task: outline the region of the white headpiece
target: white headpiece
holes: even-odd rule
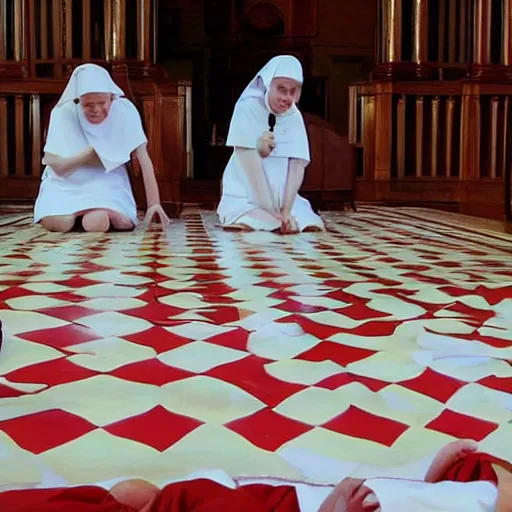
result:
[[[115,83],[106,69],[94,64],[84,64],[74,70],[65,89],[51,115],[49,131],[44,151],[62,156],[71,156],[89,146],[93,147],[101,160],[103,165],[107,171],[115,169],[129,161],[134,150],[142,144],[147,142],[139,113],[133,103],[124,97],[124,92]],[[90,93],[109,93],[115,96],[107,117],[103,122],[96,124],[91,123],[86,119],[81,106],[77,102],[83,95]]]
[[[227,139],[227,145],[250,148],[256,148],[258,139],[269,127],[268,121],[271,110],[269,106],[268,97],[272,81],[277,78],[291,78],[301,85],[303,81],[303,72],[301,64],[295,57],[288,55],[282,55],[271,59],[256,75],[243,92],[236,104]],[[299,158],[309,162],[310,158],[308,137],[302,116],[295,103],[288,111],[282,114],[275,114],[277,119],[274,131],[276,147],[271,156],[294,158]]]

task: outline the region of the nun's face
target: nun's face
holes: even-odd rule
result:
[[[301,85],[296,81],[289,78],[275,78],[271,84],[268,98],[270,107],[276,114],[282,114],[291,108],[293,104],[298,102],[300,95]]]
[[[81,104],[85,117],[90,123],[99,124],[105,120],[109,113],[112,102],[112,95],[108,93],[89,93],[81,96]]]

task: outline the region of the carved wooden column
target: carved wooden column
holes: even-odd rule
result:
[[[479,66],[485,66],[491,64],[491,24],[492,0],[475,0],[474,33],[473,63]]]
[[[24,38],[25,31],[24,0],[13,0],[14,12],[14,60],[19,61],[23,60],[24,56],[24,46],[25,36]]]
[[[112,60],[124,60],[126,56],[126,0],[112,0]]]
[[[385,63],[400,62],[402,57],[402,0],[381,0],[380,13],[382,22],[381,26],[380,47],[381,62]]]
[[[413,60],[417,67],[416,72],[418,77],[426,77],[425,64],[428,60],[428,0],[413,0]]]
[[[124,60],[126,56],[126,0],[105,0],[104,5],[105,31],[105,59],[115,61]]]
[[[480,94],[479,85],[475,84],[468,84],[463,86],[461,121],[461,135],[460,158],[460,180],[473,181],[479,179],[480,165],[480,127],[481,115]]]
[[[7,0],[0,0],[0,61],[5,61],[7,58]]]
[[[9,160],[8,155],[9,148],[8,143],[8,135],[7,112],[7,99],[4,95],[0,95],[0,177],[8,175]]]
[[[380,0],[379,5],[379,16],[378,53],[378,63],[377,67],[374,71],[376,78],[391,78],[396,67],[400,67],[400,63],[402,58],[402,0]]]
[[[138,60],[146,62],[151,60],[151,44],[152,40],[151,27],[151,0],[137,0],[137,24],[138,50],[137,54]]]
[[[506,66],[512,65],[512,0],[503,0],[503,27],[502,58],[502,64]]]

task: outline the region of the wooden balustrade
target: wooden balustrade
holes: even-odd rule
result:
[[[465,210],[499,218],[503,216],[504,201],[496,201],[496,197],[505,197],[505,184],[512,157],[510,117],[512,86],[504,84],[478,84],[460,81],[448,83],[438,82],[419,83],[405,82],[387,83],[385,92],[379,83],[353,84],[350,94],[350,140],[360,153],[358,170],[360,197],[398,202],[435,200],[461,206]],[[379,112],[385,121],[376,122],[375,112]],[[389,122],[389,130],[378,129]],[[473,210],[468,206],[472,201],[477,205]]]

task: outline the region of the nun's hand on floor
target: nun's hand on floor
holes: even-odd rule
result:
[[[259,155],[263,158],[267,158],[276,146],[274,136],[272,132],[264,132],[258,140],[257,146]]]
[[[282,234],[295,234],[299,232],[298,224],[297,224],[296,220],[293,216],[289,215],[286,215],[282,214],[281,217],[281,228],[280,230]]]
[[[155,216],[157,217],[162,227],[162,229],[164,232],[169,225],[171,221],[165,212],[161,204],[155,204],[148,208],[145,216],[144,223],[144,228],[147,229],[151,224]]]

